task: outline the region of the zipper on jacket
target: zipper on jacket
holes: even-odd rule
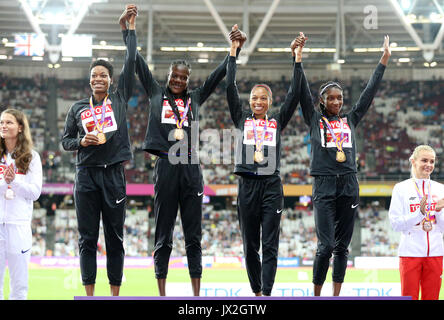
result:
[[[429,231],[426,232],[427,240],[427,257],[429,257],[430,249],[429,235]],[[425,195],[425,181],[423,181],[423,195]],[[428,209],[431,210],[431,208]]]
[[[427,257],[429,257],[430,248],[429,237],[429,230],[427,233]]]

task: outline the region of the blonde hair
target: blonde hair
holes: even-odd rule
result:
[[[434,149],[428,145],[420,145],[416,147],[413,152],[409,158],[409,160],[411,168],[411,177],[414,178],[415,178],[414,166],[413,165],[412,160],[417,160],[419,157],[420,152],[424,151],[428,152],[432,152],[435,156],[436,159],[436,153]]]
[[[18,134],[16,148],[12,156],[15,160],[16,167],[18,168],[20,172],[26,174],[28,171],[30,163],[32,159],[32,152],[33,144],[28,121],[26,116],[23,112],[12,108],[10,108],[3,111],[1,114],[6,113],[10,114],[15,117],[19,125],[22,128]],[[6,152],[6,147],[5,142],[2,137],[0,140],[0,156],[3,156]]]

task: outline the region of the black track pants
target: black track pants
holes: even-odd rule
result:
[[[280,226],[280,222],[283,208],[283,187],[279,176],[268,176],[265,178],[251,178],[242,176],[239,180],[238,187],[238,216],[243,240],[244,254],[246,262],[246,267],[248,276],[252,290],[255,293],[262,291],[264,295],[270,295],[274,283],[277,266]],[[259,250],[261,242],[262,237],[262,264],[259,255]]]
[[[316,231],[318,241],[316,254],[313,267],[313,283],[317,285],[322,285],[325,281],[329,266],[329,261],[333,253],[333,271],[332,278],[333,282],[342,283],[344,279],[347,265],[348,249],[352,236],[354,224],[354,220],[358,210],[359,200],[359,185],[355,174],[348,174],[340,176],[316,176],[313,185],[313,200]]]
[[[96,259],[97,245],[99,236],[100,216],[102,215],[103,228],[105,238],[107,265],[107,272],[110,285],[120,286],[122,281],[124,261],[123,231],[126,209],[126,184],[123,165],[119,164],[105,167],[85,167],[77,168],[76,173],[76,179],[74,189],[74,196],[79,234],[79,243],[80,265],[83,285],[94,284],[96,279],[97,265]]]
[[[201,247],[202,229],[202,203],[204,187],[202,174],[200,165],[196,164],[178,164],[172,165],[168,159],[158,158],[155,165],[154,172],[154,181],[155,195],[154,202],[155,224],[155,239],[154,256],[155,274],[157,279],[163,279],[167,277],[169,260],[173,244],[173,233],[178,210],[180,208],[180,214],[184,235],[186,252],[190,277],[193,278],[200,278],[202,274],[202,251]]]

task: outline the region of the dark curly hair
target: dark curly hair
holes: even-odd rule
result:
[[[190,74],[191,72],[191,64],[189,63],[185,60],[181,59],[182,60],[174,60],[170,65],[170,71],[175,67],[179,66],[180,65],[185,66],[188,70]]]
[[[103,59],[97,59],[91,63],[89,71],[91,72],[92,69],[97,66],[102,66],[106,68],[107,69],[109,73],[109,76],[112,80],[113,74],[113,68],[112,64],[107,61]]]

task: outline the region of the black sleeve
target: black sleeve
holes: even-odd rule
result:
[[[196,90],[200,90],[200,99],[199,104],[202,105],[206,100],[214,91],[219,83],[224,78],[226,74],[228,61],[230,56],[228,55],[222,62],[209,76],[201,87]],[[236,54],[236,58],[239,54],[240,48],[238,48]]]
[[[236,82],[236,69],[237,71],[236,57],[229,56],[228,60],[227,69],[227,99],[230,112],[232,120],[237,128],[242,115],[242,107]]]
[[[136,48],[136,53],[135,70],[144,89],[148,97],[151,97],[153,92],[153,86],[159,86],[153,78],[151,71],[149,69],[148,65],[142,56]],[[127,39],[126,34],[128,34],[129,30],[122,30],[123,39],[128,49]]]
[[[366,87],[360,96],[357,102],[353,108],[350,112],[350,116],[351,120],[354,124],[356,126],[366,113],[368,110],[375,96],[383,77],[384,73],[386,67],[383,64],[379,63],[376,68],[371,77]]]
[[[301,79],[301,96],[300,101],[304,122],[309,126],[310,126],[312,118],[315,112],[315,108],[312,95],[310,89],[308,82],[306,78],[305,73],[302,68]]]
[[[77,150],[81,148],[80,142],[83,137],[78,137],[78,129],[74,113],[73,108],[71,107],[66,117],[64,131],[61,141],[64,150],[69,151],[73,151]]]
[[[133,91],[135,79],[135,68],[137,45],[137,40],[135,30],[129,30],[127,33],[126,42],[127,50],[125,56],[125,60],[124,65],[120,74],[118,85],[118,90],[126,103],[130,99]]]
[[[284,101],[280,109],[279,116],[279,120],[281,124],[281,131],[285,128],[293,115],[296,109],[300,99],[301,85],[301,81],[302,65],[299,61],[299,63],[294,63],[293,68],[293,75],[290,86]]]

